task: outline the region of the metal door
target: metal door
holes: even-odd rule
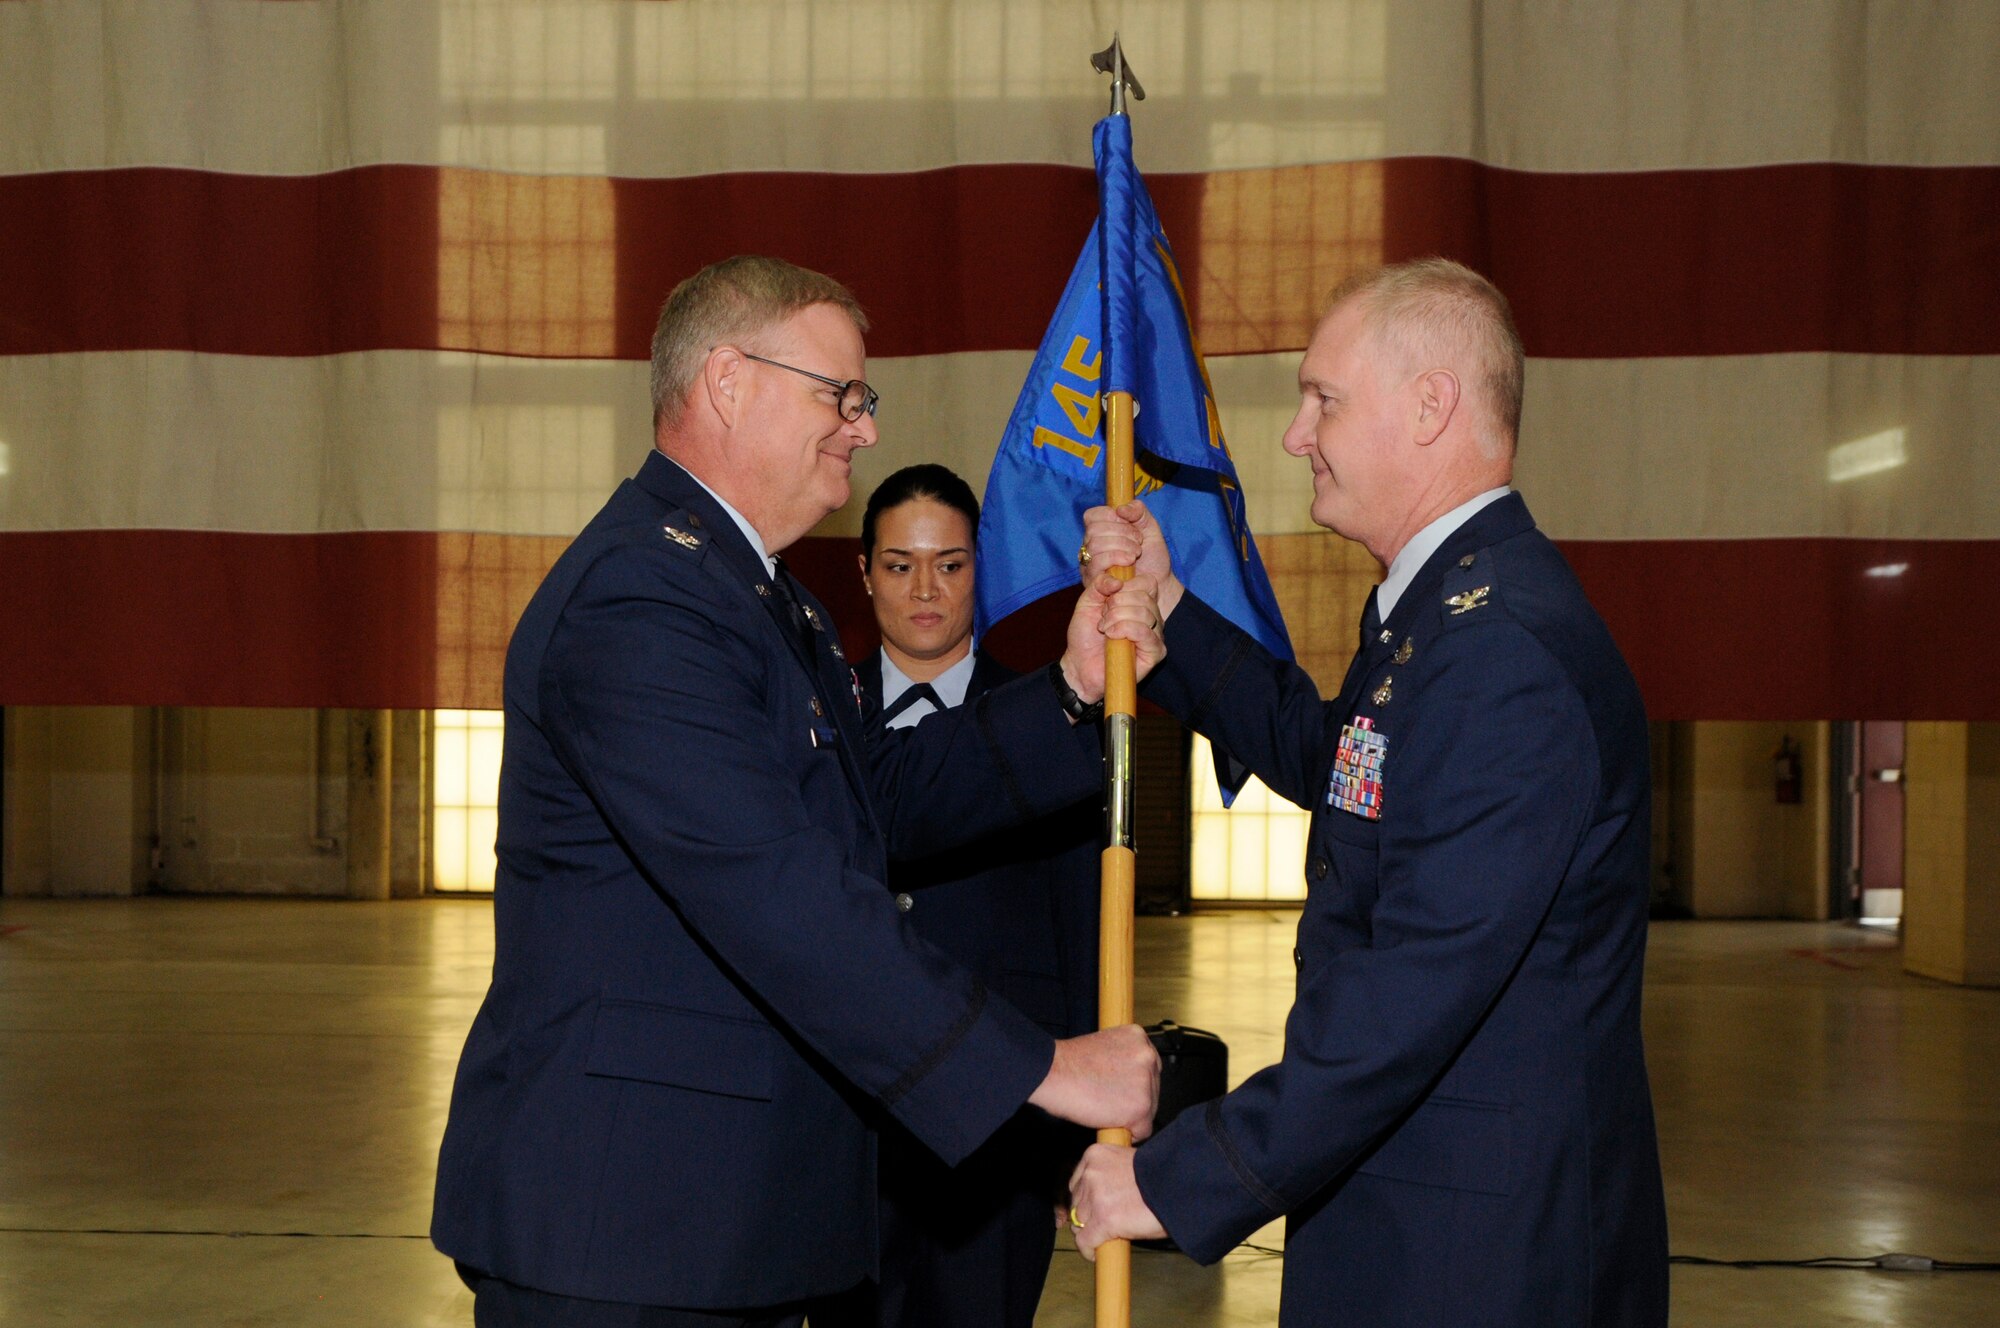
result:
[[[1905,725],[1900,721],[1867,721],[1860,724],[1859,763],[1858,851],[1861,919],[1869,921],[1899,921],[1903,910],[1904,806],[1903,776]]]

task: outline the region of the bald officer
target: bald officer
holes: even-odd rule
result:
[[[890,1116],[949,1163],[964,1158],[1026,1103],[1089,1126],[1150,1125],[1158,1061],[1136,1026],[1058,1041],[910,930],[885,883],[889,853],[926,853],[1070,803],[1099,780],[1095,735],[1074,717],[1101,693],[1105,635],[1134,639],[1142,670],[1159,658],[1158,617],[1144,577],[1118,593],[1109,577],[1080,596],[1062,661],[904,734],[864,733],[856,686],[825,613],[774,557],[847,499],[851,454],[876,442],[858,305],[838,282],[772,258],[740,257],[704,269],[669,296],[652,347],[655,449],[558,560],[522,615],[507,654],[492,982],[461,1056],[439,1163],[432,1236],[473,1285],[478,1325],[657,1328],[784,1324],[876,1271],[875,1120]]]
[[[1137,1152],[1093,1146],[1072,1181],[1080,1246],[1167,1232],[1194,1258],[1211,1263],[1271,1218],[1289,1217],[1281,1324],[1649,1327],[1667,1321],[1667,1262],[1662,1184],[1639,1023],[1648,891],[1648,765],[1645,717],[1634,680],[1568,566],[1509,487],[1522,392],[1523,356],[1504,297],[1483,278],[1451,262],[1432,260],[1377,270],[1338,292],[1299,368],[1300,406],[1283,446],[1311,466],[1314,521],[1364,544],[1387,571],[1364,611],[1358,650],[1338,698],[1324,702],[1304,672],[1267,654],[1174,581],[1159,527],[1137,505],[1088,517],[1091,566],[1126,563],[1162,577],[1170,658],[1145,693],[1244,760],[1275,791],[1312,811],[1296,992],[1281,1060],[1203,1110],[1188,1112]]]

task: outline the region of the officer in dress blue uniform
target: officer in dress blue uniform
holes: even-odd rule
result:
[[[1295,996],[1281,1061],[1136,1150],[1091,1147],[1072,1181],[1079,1245],[1167,1231],[1190,1256],[1211,1263],[1269,1219],[1288,1216],[1282,1325],[1664,1325],[1667,1312],[1666,1218],[1639,1018],[1648,888],[1648,766],[1643,706],[1633,678],[1567,565],[1509,487],[1523,360],[1504,297],[1480,276],[1438,259],[1363,275],[1337,295],[1300,365],[1301,406],[1283,445],[1312,465],[1315,521],[1363,543],[1387,568],[1364,613],[1358,650],[1338,698],[1326,703],[1301,669],[1275,659],[1168,578],[1161,589],[1172,662],[1147,682],[1146,695],[1228,748],[1280,794],[1313,811]],[[1087,517],[1089,565],[1129,564],[1171,578],[1160,529],[1135,505]]]
[[[670,296],[653,342],[656,449],[556,563],[517,625],[507,656],[493,979],[462,1054],[440,1156],[432,1235],[475,1289],[475,1321],[483,1325],[781,1325],[876,1272],[876,1120],[889,1117],[948,1162],[964,1159],[1028,1102],[1085,1125],[1150,1124],[1158,1061],[1136,1026],[1060,1042],[915,933],[885,885],[889,853],[919,854],[1052,811],[1090,792],[1100,777],[1095,735],[1072,720],[1102,685],[1103,634],[1135,639],[1143,670],[1160,656],[1155,585],[1120,593],[1108,576],[1080,597],[1063,660],[912,731],[867,734],[855,684],[824,611],[773,556],[847,499],[850,454],[875,440],[858,305],[838,282],[773,259],[739,257],[703,270]]]
[[[858,1290],[840,1314],[816,1314],[812,1328],[1031,1328],[1053,1251],[1055,1212],[1070,1169],[1089,1141],[1086,1133],[1031,1110],[1020,1113],[958,1167],[948,1167],[903,1131],[883,1136],[882,1259],[877,1281]],[[1039,821],[947,852],[892,864],[889,881],[916,932],[956,959],[1053,1036],[1074,1036],[1095,1028],[1101,799],[1094,795]],[[882,648],[856,666],[866,708],[894,730],[974,702],[1013,679],[1012,671],[973,648],[975,498],[965,481],[944,466],[924,464],[895,471],[871,495],[863,515],[861,572],[882,636]]]

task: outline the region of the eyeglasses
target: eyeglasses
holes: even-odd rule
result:
[[[863,380],[838,380],[748,352],[741,352],[745,358],[785,369],[838,390],[837,409],[843,419],[850,422],[858,420],[863,413],[874,417],[880,399],[878,393]]]

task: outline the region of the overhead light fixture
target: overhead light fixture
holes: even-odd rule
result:
[[[1844,482],[1898,467],[1906,463],[1906,429],[1899,426],[1836,446],[1828,452],[1828,477],[1831,482]]]
[[[1909,569],[1909,562],[1896,562],[1873,566],[1865,569],[1864,575],[1876,578],[1892,578],[1901,577]]]

